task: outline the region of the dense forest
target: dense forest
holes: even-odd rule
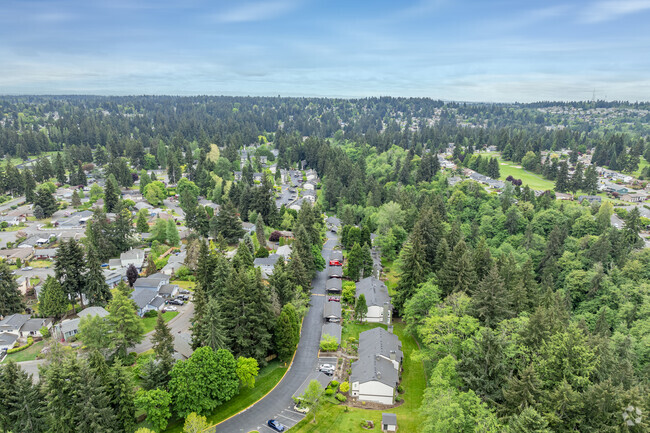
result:
[[[650,407],[650,255],[639,235],[642,225],[638,210],[627,213],[623,230],[609,225],[614,209],[608,201],[595,205],[555,201],[552,190],[537,196],[527,187],[508,183],[501,194],[491,193],[469,179],[451,187],[436,155],[455,145],[449,158],[462,165],[480,167],[476,152],[492,145],[507,159],[529,165],[551,178],[566,169],[566,163],[541,161],[541,151],[568,149],[576,155],[592,148],[597,163],[630,170],[648,153],[646,105],[619,103],[532,104],[526,105],[457,104],[425,99],[377,98],[349,100],[303,98],[151,97],[7,97],[0,99],[0,152],[9,157],[38,157],[31,169],[19,168],[8,157],[0,172],[0,188],[4,193],[21,194],[49,209],[49,195],[36,185],[54,178],[61,184],[84,184],[86,170],[101,166],[109,176],[108,188],[131,187],[135,179],[155,187],[147,171],[164,168],[173,184],[191,181],[179,201],[195,234],[197,290],[194,335],[195,347],[229,348],[235,356],[251,357],[263,365],[266,354],[287,345],[291,355],[296,341],[284,342],[276,330],[294,327],[296,311],[306,306],[304,293],[320,264],[321,212],[339,215],[345,226],[359,226],[364,233],[374,233],[384,261],[396,264],[399,270],[393,296],[396,312],[419,342],[421,358],[428,372],[428,384],[421,410],[425,416],[424,432],[648,432]],[[289,269],[276,269],[268,290],[251,266],[255,249],[242,243],[232,262],[198,238],[213,234],[219,244],[239,237],[238,216],[296,232],[295,255]],[[319,204],[299,212],[276,208],[271,194],[274,178],[268,172],[257,187],[251,173],[262,170],[258,156],[270,156],[283,169],[303,163],[321,176]],[[572,124],[567,116],[557,129],[559,115],[541,110],[547,108],[637,110],[633,128],[609,128],[590,122]],[[77,370],[76,380],[83,381],[106,367],[100,363],[67,367]],[[199,194],[223,206],[218,216],[196,204]],[[239,150],[252,143],[262,143],[242,168]],[[104,380],[108,389],[121,381],[119,364]],[[50,370],[49,388],[34,393],[56,394],[56,370]],[[499,166],[485,158],[484,172],[494,174]],[[99,242],[108,228],[98,231],[91,242]],[[112,211],[121,212],[127,204],[116,202]],[[242,181],[234,182],[233,172],[242,170]],[[283,320],[268,325],[274,314]],[[48,159],[42,152],[58,152]],[[251,323],[240,323],[248,313]],[[278,149],[277,160],[269,151]],[[125,250],[116,243],[113,251]],[[624,414],[635,421],[625,423]]]

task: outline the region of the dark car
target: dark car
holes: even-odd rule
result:
[[[182,289],[177,292],[180,294],[190,294],[190,291],[185,289]]]
[[[189,300],[189,296],[187,295],[178,295],[177,294],[176,299],[184,300],[182,301],[187,301]]]
[[[269,419],[267,425],[274,430],[280,432],[282,432],[286,430],[286,426],[285,426],[276,420],[272,419],[270,421]]]
[[[184,302],[182,300],[178,299],[171,299],[170,301],[169,299],[169,304],[176,305],[184,305]]]

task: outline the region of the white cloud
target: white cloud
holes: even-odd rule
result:
[[[608,0],[595,3],[586,8],[581,15],[581,21],[589,23],[598,23],[613,20],[626,15],[644,11],[650,9],[650,0]]]
[[[278,0],[276,1],[264,1],[253,3],[244,4],[218,14],[214,17],[218,22],[229,23],[235,23],[261,21],[275,18],[289,12],[297,7],[297,2],[288,0]]]

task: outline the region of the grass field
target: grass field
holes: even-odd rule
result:
[[[28,348],[22,351],[7,355],[3,363],[10,361],[19,362],[26,361],[35,360],[37,356],[44,347],[44,341],[41,341],[34,344]]]
[[[412,359],[411,355],[417,349],[417,345],[413,337],[405,331],[405,326],[401,323],[394,323],[394,331],[400,338],[404,355],[402,382],[405,392],[401,396],[404,400],[403,404],[395,408],[386,410],[376,410],[353,408],[347,408],[343,406],[325,402],[316,413],[316,423],[311,422],[311,417],[306,418],[290,430],[295,433],[360,433],[368,431],[361,426],[361,421],[372,420],[375,425],[374,431],[381,431],[380,425],[382,412],[396,413],[400,432],[415,432],[420,431],[422,419],[419,409],[426,384],[426,380],[424,368],[421,362]]]
[[[242,389],[239,394],[226,403],[220,406],[210,415],[207,418],[209,424],[214,425],[226,419],[251,405],[268,393],[280,380],[283,376],[287,369],[279,361],[275,361],[261,369],[253,389]],[[165,431],[167,433],[182,433],[184,420],[180,419],[170,424]]]
[[[345,345],[348,338],[353,337],[358,340],[360,333],[367,330],[372,329],[376,327],[382,327],[386,329],[386,325],[377,323],[359,323],[353,320],[349,320],[344,323],[342,331],[341,340],[342,344]]]
[[[183,289],[193,291],[196,284],[197,283],[189,281],[173,280],[175,281],[170,281],[171,284],[175,284],[179,286],[180,289]]]
[[[512,175],[514,178],[521,179],[524,185],[528,185],[531,189],[538,190],[552,190],[555,186],[554,182],[543,178],[542,176],[528,171],[522,168],[519,164],[508,161],[502,160],[498,153],[482,153],[482,156],[497,157],[499,163],[500,173],[500,180],[505,180],[508,176]]]
[[[142,319],[145,331],[143,332],[147,333],[153,331],[156,325],[157,317],[146,317]],[[169,311],[164,313],[163,312],[163,317],[166,323],[167,322],[180,313],[177,311]]]

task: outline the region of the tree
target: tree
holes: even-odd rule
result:
[[[260,245],[260,247],[266,247],[265,226],[263,218],[259,216],[256,221],[256,236],[258,241]]]
[[[136,228],[139,233],[148,233],[149,231],[149,227],[147,219],[148,214],[146,210],[144,209],[143,209],[138,212],[138,216],[136,220]]]
[[[221,234],[227,242],[231,244],[235,243],[243,236],[244,232],[242,228],[241,222],[237,216],[235,208],[231,201],[227,201],[222,207],[218,215],[214,216],[215,222],[213,236]]]
[[[559,169],[556,180],[556,190],[563,193],[567,192],[569,188],[568,166],[566,161],[562,161],[560,164]]]
[[[153,349],[155,354],[155,358],[159,361],[163,375],[167,376],[173,364],[174,344],[174,339],[169,328],[165,322],[161,311],[158,311],[156,324],[153,335],[151,338]]]
[[[133,377],[129,369],[121,365],[118,359],[109,371],[109,387],[108,392],[112,406],[116,416],[116,430],[125,433],[129,433],[133,431],[135,427],[135,414],[136,410]]]
[[[0,316],[4,317],[16,313],[21,313],[25,307],[22,301],[22,296],[18,289],[18,285],[13,276],[7,263],[3,261],[4,262],[0,262]]]
[[[548,427],[548,423],[533,407],[528,407],[519,414],[513,417],[508,424],[507,433],[553,433]]]
[[[78,207],[81,206],[81,200],[77,191],[76,189],[73,193],[71,201],[71,205],[74,207]]]
[[[174,220],[170,218],[167,222],[166,237],[170,246],[178,246],[180,242],[180,238],[179,233]]]
[[[194,412],[192,412],[186,417],[183,429],[183,433],[201,433],[209,427],[207,420],[205,416],[201,416]]]
[[[346,275],[351,279],[355,281],[358,281],[360,277],[360,273],[362,269],[363,253],[359,243],[355,242],[353,247],[348,255],[347,261],[347,265],[345,271]]]
[[[48,218],[52,216],[58,209],[58,205],[52,193],[48,191],[44,186],[40,186],[36,191],[34,202],[36,206],[38,206],[42,209],[44,218]]]
[[[84,291],[90,306],[104,306],[111,300],[111,291],[106,283],[105,276],[102,270],[100,261],[93,247],[88,247],[86,255],[87,271],[85,274],[86,286]]]
[[[407,243],[400,254],[400,267],[401,273],[396,292],[395,302],[397,310],[401,311],[404,305],[415,293],[419,284],[427,280],[427,270],[429,267],[426,261],[423,245],[418,237],[413,237],[411,241]]]
[[[158,218],[155,223],[151,231],[151,234],[149,238],[150,242],[157,241],[160,243],[166,243],[167,239],[167,224],[165,220]]]
[[[299,397],[299,401],[301,402],[303,406],[309,408],[311,413],[315,415],[320,399],[324,392],[324,390],[322,386],[318,380],[315,379],[311,380],[303,394]]]
[[[55,270],[55,276],[59,282],[65,294],[67,295],[74,307],[76,298],[79,297],[83,309],[83,300],[82,296],[85,292],[86,288],[86,284],[85,277],[86,269],[84,261],[84,252],[82,246],[75,240],[71,238],[67,241],[61,241],[54,264]]]
[[[31,203],[35,201],[35,196],[36,182],[32,173],[28,168],[23,170],[23,180],[25,200],[26,202]]]
[[[167,158],[167,170],[169,182],[174,185],[182,176],[180,165],[176,156],[174,152],[170,152]]]
[[[108,317],[113,326],[113,331],[112,339],[120,357],[126,357],[127,349],[137,343],[141,342],[144,334],[143,324],[136,312],[136,308],[133,302],[118,290],[114,295],[108,306],[109,315]]]
[[[259,372],[259,366],[257,361],[253,358],[239,357],[237,360],[236,374],[240,381],[243,386],[249,388],[253,388],[255,384],[255,379]]]
[[[106,318],[97,315],[93,315],[81,319],[79,326],[78,340],[79,339],[84,342],[85,347],[89,349],[94,349],[105,355],[112,353],[114,348],[113,334],[112,336],[113,328],[111,322]]]
[[[368,308],[364,294],[360,294],[355,304],[354,312],[355,318],[358,322],[362,322],[366,316],[367,312],[368,312]]]
[[[104,208],[106,213],[114,212],[117,208],[120,196],[120,193],[117,181],[111,173],[106,180],[104,191]]]
[[[457,244],[448,258],[444,263],[438,274],[439,285],[443,291],[444,295],[460,291],[471,292],[475,282],[476,277],[471,262],[470,254],[464,240],[461,239]]]
[[[215,299],[210,299],[207,305],[206,311],[204,316],[201,320],[205,335],[201,344],[210,347],[215,351],[228,348],[228,337],[224,331],[224,328],[218,301]]]
[[[61,155],[61,152],[57,152],[55,159],[55,163],[54,166],[55,174],[58,183],[62,185],[66,183],[66,177],[65,170],[63,162]]]
[[[33,211],[34,217],[38,220],[44,219],[45,217],[45,215],[43,209],[40,205],[38,205],[38,204],[34,206]]]
[[[0,379],[2,383],[0,387],[0,428],[4,431],[45,433],[48,427],[46,422],[44,397],[38,385],[33,384],[32,377],[20,369],[15,362],[10,361],[0,366]]]
[[[472,309],[475,315],[485,326],[494,328],[501,320],[511,316],[509,297],[496,265],[493,265],[488,274],[479,284],[472,298]]]
[[[497,158],[491,158],[489,161],[487,171],[487,176],[493,179],[499,179],[500,175],[500,171],[499,164]]]
[[[129,287],[133,287],[133,285],[138,278],[139,277],[139,273],[137,269],[134,265],[135,264],[131,264],[127,267],[126,274],[127,279],[129,286]]]
[[[278,355],[279,359],[286,362],[293,356],[299,340],[299,327],[297,330],[296,322],[297,318],[294,307],[290,304],[286,304],[283,308],[277,320],[274,335],[274,341],[275,349]]]
[[[152,389],[154,390],[144,391],[140,390],[137,394],[135,401],[136,407],[137,407],[147,413],[147,419],[152,425],[156,431],[160,432],[166,428],[168,420],[171,416],[171,412],[170,407],[172,400],[170,393],[164,390],[158,389]]]
[[[189,359],[177,362],[172,369],[169,388],[173,398],[175,411],[183,418],[192,412],[200,414],[210,412],[216,407],[231,399],[237,393],[239,381],[236,372],[237,364],[234,357],[229,351],[220,348],[216,353],[209,347],[199,347]]]

